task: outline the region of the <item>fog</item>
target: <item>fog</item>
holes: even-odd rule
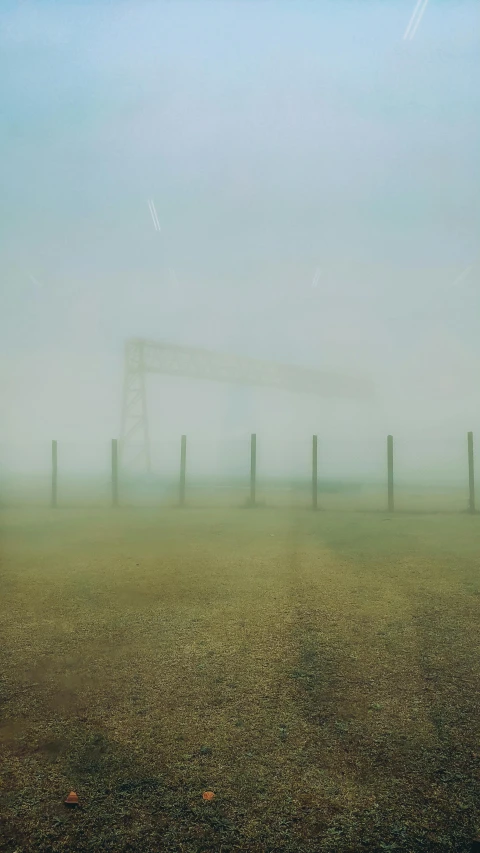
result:
[[[148,413],[153,458],[166,468],[178,465],[180,434],[189,436],[189,458],[212,471],[227,470],[237,452],[248,476],[248,435],[256,431],[265,464],[271,472],[308,473],[311,433],[319,434],[322,468],[333,475],[372,476],[384,470],[386,433],[394,434],[405,474],[449,479],[466,477],[466,430],[480,436],[479,236],[480,232],[480,16],[478,2],[429,2],[412,37],[403,38],[414,9],[411,0],[384,2],[157,2],[3,2],[0,15],[0,96],[2,105],[1,282],[1,463],[4,470],[48,469],[51,439],[56,439],[72,469],[94,470],[109,463],[109,441],[120,434],[125,340],[135,338],[213,350],[267,361],[356,376],[373,384],[373,399],[353,401],[154,374],[147,379]]]

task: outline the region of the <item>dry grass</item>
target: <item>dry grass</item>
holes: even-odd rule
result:
[[[0,851],[16,851],[139,851],[324,853],[356,851],[466,851],[479,826],[479,687],[480,516],[394,516],[279,509],[225,510],[2,510],[2,533],[0,681]],[[72,788],[80,795],[80,809],[67,810],[62,801]],[[203,790],[214,790],[214,802],[202,801]]]

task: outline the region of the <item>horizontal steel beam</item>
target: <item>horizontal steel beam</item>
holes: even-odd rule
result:
[[[330,373],[304,367],[266,362],[250,358],[205,350],[139,339],[133,339],[127,342],[127,352],[131,353],[130,368],[148,373],[152,372],[220,382],[259,386],[275,387],[282,390],[334,398],[344,398],[368,401],[374,399],[374,389],[372,384],[363,378]],[[138,358],[143,349],[143,358]]]

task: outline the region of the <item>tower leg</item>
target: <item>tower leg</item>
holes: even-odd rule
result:
[[[125,356],[120,449],[120,458],[121,464],[124,469],[129,467],[142,468],[149,474],[151,470],[151,462],[148,423],[146,393],[144,353],[144,341],[131,340],[126,342]]]

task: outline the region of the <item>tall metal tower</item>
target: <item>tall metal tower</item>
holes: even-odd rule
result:
[[[344,398],[352,400],[371,401],[374,396],[372,385],[365,379],[327,373],[313,369],[267,362],[234,355],[213,353],[207,350],[139,339],[129,339],[125,346],[125,365],[120,446],[121,465],[126,466],[140,463],[144,471],[151,472],[151,464],[146,391],[146,373],[158,373],[251,386],[274,387],[296,393],[311,394],[327,398]]]

